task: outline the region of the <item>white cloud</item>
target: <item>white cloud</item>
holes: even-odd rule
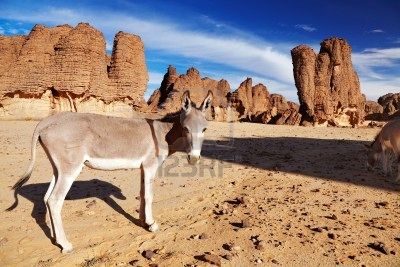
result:
[[[317,30],[316,28],[311,26],[312,25],[302,24],[297,24],[296,23],[295,28],[301,29],[308,32],[313,32]]]
[[[4,35],[5,33],[4,29],[0,26],[0,35]]]
[[[9,28],[11,29],[7,29],[7,32],[13,35],[15,35],[19,33],[19,30],[14,28]]]
[[[106,40],[106,51],[110,53],[112,52],[113,46],[113,42],[109,41],[111,40]]]
[[[132,16],[111,12],[106,13],[98,12],[94,13],[82,10],[62,9],[51,8],[38,12],[32,11],[28,13],[18,12],[4,12],[0,11],[0,17],[23,21],[58,24],[65,23],[75,24],[81,21],[88,21],[96,27],[105,32],[106,36],[113,36],[117,31],[121,30],[140,35],[145,43],[145,47],[155,50],[163,51],[191,58],[196,58],[213,62],[223,64],[260,75],[272,77],[277,81],[288,82],[292,82],[292,66],[290,54],[286,52],[284,53],[275,48],[280,46],[264,42],[252,42],[247,39],[234,35],[218,35],[182,28],[181,26],[169,21],[162,21],[148,20]]]
[[[164,73],[154,72],[149,72],[149,80],[148,84],[151,85],[156,86],[158,88],[160,85],[163,79],[164,75]]]
[[[238,70],[234,73],[213,71],[204,74],[216,79],[226,78],[230,83],[232,89],[236,89],[240,82],[248,76],[252,77],[255,84],[259,82],[265,83],[271,93],[279,93],[291,100],[297,100],[293,77],[292,64],[289,50],[296,45],[285,43],[271,43],[252,35],[230,27],[228,25],[215,23],[215,27],[224,28],[224,32],[216,34],[205,31],[191,29],[184,25],[172,21],[159,18],[142,18],[135,15],[127,15],[116,12],[91,11],[82,9],[54,8],[43,8],[42,10],[25,12],[20,10],[14,11],[0,10],[0,18],[33,23],[44,23],[52,25],[68,23],[74,25],[81,21],[88,22],[103,31],[107,39],[108,48],[110,48],[114,34],[120,30],[140,35],[144,41],[146,49],[164,52],[170,55],[177,55],[185,57],[193,64],[198,60],[226,65],[231,69]],[[359,73],[363,92],[370,98],[376,98],[377,95],[398,90],[399,80],[392,76],[381,74],[374,69],[380,67],[390,67],[397,66],[400,53],[400,48],[389,48],[387,49],[369,49],[362,52],[353,54],[354,63]],[[156,89],[160,84],[164,73],[150,72],[149,89]],[[294,27],[310,32],[317,31],[312,25],[298,24]],[[207,71],[206,67],[200,67],[200,71]],[[207,20],[211,25],[215,21]],[[171,61],[167,64],[176,63]],[[146,95],[152,94],[148,91]]]
[[[400,55],[400,48],[387,48],[383,49],[369,48],[371,49],[366,49],[360,53],[353,53],[352,58],[353,58],[353,62],[356,66],[361,75],[368,76],[375,79],[386,79],[384,74],[381,74],[375,71],[375,68],[380,67],[394,67],[399,65]]]
[[[386,32],[381,29],[374,29],[369,32],[371,33],[384,33]]]
[[[368,99],[375,100],[381,95],[392,92],[400,92],[400,76],[397,74],[380,73],[375,70],[379,68],[391,68],[399,70],[400,68],[400,48],[387,48],[383,49],[369,48],[360,53],[353,53],[353,62],[359,74],[362,90],[366,95]]]

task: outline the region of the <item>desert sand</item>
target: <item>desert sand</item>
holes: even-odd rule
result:
[[[367,172],[363,145],[372,140],[379,129],[318,128],[240,123],[211,123],[206,134],[207,140],[203,148],[203,160],[194,168],[188,167],[184,154],[178,154],[168,159],[155,180],[154,215],[160,226],[160,232],[152,233],[138,225],[139,170],[101,171],[85,168],[74,184],[65,201],[62,214],[66,233],[75,248],[73,253],[64,255],[49,239],[49,219],[45,219],[43,198],[52,174],[51,167],[42,149],[38,148],[38,157],[35,169],[28,183],[20,189],[18,206],[11,212],[3,211],[14,202],[11,187],[25,171],[29,163],[32,132],[37,122],[5,121],[0,123],[0,266],[208,266],[206,259],[225,266],[331,266],[335,265],[354,266],[400,266],[400,185],[392,178],[383,176],[378,170]],[[371,247],[378,242],[383,242],[380,251]]]

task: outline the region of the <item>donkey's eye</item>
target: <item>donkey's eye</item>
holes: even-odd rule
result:
[[[207,129],[208,128],[204,128],[202,132],[204,133]]]
[[[186,127],[184,127],[183,130],[184,133],[189,133],[189,129]]]

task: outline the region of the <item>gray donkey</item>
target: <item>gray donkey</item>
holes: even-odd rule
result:
[[[61,247],[63,253],[71,252],[73,247],[66,237],[62,224],[61,211],[64,200],[74,181],[80,173],[84,165],[94,169],[109,170],[137,168],[141,168],[141,190],[140,219],[152,232],[157,231],[159,227],[153,218],[152,209],[153,192],[152,181],[159,167],[168,156],[178,151],[186,152],[189,164],[195,164],[199,159],[207,123],[204,115],[211,106],[212,94],[210,90],[200,107],[196,107],[190,98],[189,90],[182,95],[182,108],[179,115],[166,120],[130,119],[91,114],[66,112],[56,114],[44,119],[37,125],[32,137],[31,162],[27,171],[13,187],[15,191],[27,182],[33,170],[36,156],[36,145],[39,140],[53,167],[53,176],[44,199],[52,224],[52,235]]]
[[[396,160],[398,163],[398,170],[397,181],[400,181],[400,119],[396,119],[388,122],[382,129],[371,144],[367,146],[367,165],[368,169],[372,169],[375,165],[377,161],[381,161],[384,173],[387,175],[391,175],[391,166],[389,166],[389,156],[394,155]]]

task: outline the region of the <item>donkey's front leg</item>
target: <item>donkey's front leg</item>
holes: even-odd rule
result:
[[[151,160],[143,162],[141,168],[141,179],[140,202],[140,218],[145,224],[148,228],[149,231],[154,232],[160,228],[153,218],[152,210],[153,192],[153,179],[155,176],[158,168],[161,163],[159,159],[156,158]]]
[[[384,173],[384,175],[388,176],[389,174],[389,170],[390,166],[388,166],[388,152],[384,150],[381,153],[382,168]]]

